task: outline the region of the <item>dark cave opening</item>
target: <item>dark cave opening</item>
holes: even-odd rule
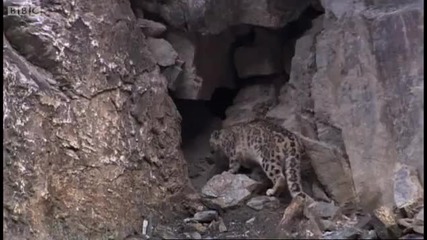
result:
[[[239,78],[236,67],[232,66],[232,87],[216,86],[209,100],[190,100],[180,99],[173,97],[178,110],[182,117],[182,148],[185,157],[188,163],[188,168],[189,176],[195,188],[199,190],[210,177],[221,172],[219,166],[215,166],[216,163],[209,158],[210,149],[208,144],[210,135],[213,130],[221,128],[222,121],[226,119],[226,110],[232,105],[235,98],[241,89],[254,85],[269,85],[273,84],[278,91],[289,80],[289,73],[284,70],[276,74],[264,76],[256,76],[248,78]],[[294,54],[296,40],[312,27],[311,21],[323,13],[322,11],[309,6],[301,15],[298,19],[277,30],[273,30],[255,26],[243,25],[233,26],[228,30],[244,32],[241,34],[237,34],[230,46],[227,62],[233,66],[233,52],[239,47],[253,44],[257,33],[264,31],[278,36],[283,44],[287,43],[291,45],[291,53],[287,56],[292,58]],[[242,168],[242,172],[249,172]],[[222,169],[227,166],[220,166]],[[175,96],[172,92],[170,96]]]
[[[227,108],[231,106],[233,103],[233,101],[236,96],[238,92],[238,88],[234,89],[222,87],[218,88],[216,88],[212,95],[210,100],[206,102],[206,106],[213,115],[223,120],[227,117],[225,113]]]
[[[182,127],[183,136],[195,136],[192,133],[188,134],[187,131],[196,131],[201,129],[197,128],[186,127],[187,125],[191,126],[195,126],[201,122],[189,120],[188,117],[193,118],[197,115],[197,118],[209,112],[209,115],[224,120],[226,117],[226,109],[232,105],[234,99],[238,93],[239,89],[249,85],[260,84],[271,84],[281,75],[285,75],[282,79],[286,79],[290,78],[286,72],[282,72],[276,75],[252,77],[243,79],[238,77],[237,71],[235,67],[232,67],[233,73],[232,71],[234,83],[230,84],[235,86],[235,88],[221,87],[216,87],[211,96],[210,100],[184,100],[173,97],[174,100],[183,118]],[[289,23],[279,30],[267,30],[269,31],[277,31],[283,42],[291,41],[295,46],[295,41],[304,34],[304,32],[310,29],[312,25],[311,21],[317,17],[324,13],[324,12],[311,6],[309,6],[301,15],[298,19]],[[229,57],[233,59],[233,51],[240,46],[251,45],[255,38],[254,26],[244,25],[237,26],[232,26],[232,31],[237,30],[237,28],[250,28],[247,34],[236,35],[236,37],[231,44]],[[174,96],[173,92],[171,92],[171,96]],[[233,64],[231,60],[229,64]],[[204,111],[200,109],[205,108]],[[285,82],[280,83],[284,84]]]

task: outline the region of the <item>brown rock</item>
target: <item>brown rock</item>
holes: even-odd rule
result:
[[[135,25],[135,20],[128,2],[85,1],[75,3],[80,7],[72,8],[68,1],[44,2],[43,14],[30,20],[25,16],[4,17],[4,60],[3,64],[4,92],[4,135],[3,148],[5,152],[4,183],[4,202],[11,204],[9,212],[4,215],[4,238],[9,239],[54,239],[81,238],[104,239],[109,238],[122,239],[142,229],[144,217],[151,214],[168,219],[172,204],[168,198],[181,192],[188,183],[184,159],[180,150],[180,117],[167,91],[167,82],[159,73],[141,32]],[[18,215],[19,222],[12,220]],[[177,212],[181,206],[176,204]]]

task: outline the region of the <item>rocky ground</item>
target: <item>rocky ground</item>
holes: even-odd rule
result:
[[[257,175],[244,169],[238,174],[219,173],[215,164],[209,157],[209,148],[206,144],[209,136],[201,133],[194,142],[186,145],[184,151],[189,167],[189,175],[193,185],[201,195],[203,204],[198,211],[185,218],[179,217],[166,226],[160,226],[154,229],[151,236],[154,239],[163,239],[182,238],[191,239],[272,238],[351,239],[388,239],[392,238],[411,239],[423,239],[423,208],[418,208],[416,214],[411,219],[402,217],[409,214],[403,212],[399,213],[392,209],[384,208],[371,212],[367,212],[359,208],[346,206],[339,207],[334,202],[316,201],[306,203],[302,208],[303,214],[290,220],[292,227],[285,233],[279,229],[285,213],[291,202],[290,196],[285,193],[277,197],[268,197],[263,194],[265,190],[257,192]]]
[[[254,183],[243,174],[235,176],[231,175],[220,175],[223,176],[220,180],[218,175],[213,174],[221,172],[217,168],[214,161],[209,158],[210,154],[208,142],[211,129],[218,126],[219,120],[212,120],[212,128],[207,127],[204,133],[199,135],[184,148],[184,154],[189,164],[189,174],[193,186],[202,194],[222,194],[227,199],[224,201],[211,202],[207,201],[206,205],[217,210],[214,210],[218,216],[214,221],[208,221],[204,227],[192,229],[201,234],[203,238],[265,238],[275,232],[275,228],[277,224],[281,220],[284,210],[290,199],[286,197],[280,200],[276,198],[270,199],[262,195],[255,196],[251,196],[249,191],[242,191]],[[233,189],[222,188],[223,185],[228,186]],[[201,226],[201,222],[195,224]],[[210,184],[206,185],[210,179]],[[191,232],[186,233],[191,235]]]
[[[403,239],[423,239],[423,208],[418,204],[417,213],[410,218],[403,217],[411,214],[401,211],[397,213],[395,209],[385,208],[370,212],[351,205],[340,206],[332,201],[316,200],[303,204],[301,216],[292,216],[291,223],[292,227],[284,231],[280,229],[286,209],[290,208],[291,198],[286,192],[277,197],[265,197],[265,186],[258,186],[259,181],[263,179],[259,172],[243,169],[236,175],[220,172],[227,167],[212,160],[208,143],[209,135],[211,131],[219,126],[221,121],[204,112],[210,120],[205,129],[201,130],[198,135],[184,143],[184,155],[188,162],[189,175],[192,184],[201,195],[203,205],[194,213],[185,218],[176,218],[174,222],[155,231],[153,237],[166,238],[206,239],[243,238],[274,238],[351,239],[386,239],[399,237]],[[406,170],[402,170],[402,175],[411,174]],[[193,128],[197,128],[197,124],[189,123]]]

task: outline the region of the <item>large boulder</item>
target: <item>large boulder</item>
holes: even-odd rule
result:
[[[144,220],[152,218],[163,218],[170,210],[170,197],[181,193],[188,183],[184,159],[180,149],[180,116],[167,92],[167,82],[160,74],[153,58],[146,46],[143,34],[137,26],[129,2],[105,1],[79,1],[72,3],[66,1],[44,2],[42,13],[36,17],[8,16],[4,18],[4,47],[3,78],[4,135],[3,144],[4,168],[3,184],[4,188],[4,229],[3,236],[7,239],[122,239],[136,232],[140,234]]]
[[[361,1],[345,2],[334,0],[326,0],[322,2],[326,12],[324,16],[315,20],[312,29],[297,41],[289,83],[282,88],[279,104],[267,114],[281,120],[282,124],[305,136],[327,143],[345,153],[343,159],[347,159],[356,194],[364,204],[371,202],[380,194],[380,198],[375,204],[393,204],[393,180],[395,164],[404,163],[417,169],[421,180],[424,176],[423,163],[423,98],[423,60],[423,14],[422,1]]]
[[[216,175],[210,179],[202,189],[202,196],[205,197],[207,202],[212,206],[218,207],[222,209],[232,208],[237,206],[250,197],[252,193],[257,186],[258,182],[254,180],[243,174],[233,174],[226,172],[221,173],[223,174]]]

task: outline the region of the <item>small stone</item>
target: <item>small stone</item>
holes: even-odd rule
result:
[[[218,221],[212,221],[208,226],[209,229],[215,231],[217,230],[218,226]]]
[[[325,219],[320,219],[320,223],[322,224],[324,230],[332,231],[336,230],[336,224],[333,222],[329,220]]]
[[[201,239],[202,238],[201,234],[197,232],[193,232],[191,235],[193,239]]]
[[[227,230],[227,228],[222,218],[220,218],[219,221],[218,229],[220,233],[228,231]]]
[[[19,220],[19,216],[15,215],[11,215],[12,220],[16,221],[17,223]]]
[[[163,239],[177,239],[177,235],[175,234],[173,230],[165,226],[161,225],[157,225],[154,231],[154,236],[157,236]]]
[[[196,231],[200,233],[205,233],[207,231],[207,227],[200,223],[187,223],[185,227],[185,231],[190,231],[188,232]]]
[[[256,196],[248,201],[246,205],[251,208],[256,210],[260,210],[264,208],[265,207],[276,208],[280,204],[279,200],[275,197],[263,196]]]
[[[185,236],[190,239],[201,239],[202,237],[200,233],[196,232],[193,232],[189,233],[184,233]]]
[[[323,234],[323,238],[326,239],[358,239],[356,238],[360,235],[360,231],[354,228],[349,227],[345,227],[331,232],[326,232]]]
[[[254,217],[250,218],[250,219],[246,221],[246,224],[253,224],[256,218]]]
[[[183,219],[185,220],[183,221],[187,223],[190,222],[194,222],[209,223],[218,218],[218,214],[217,211],[211,210],[207,210],[209,211],[204,211],[195,213],[194,216],[195,217]]]
[[[194,215],[193,219],[196,221],[204,223],[208,223],[214,220],[218,219],[218,212],[213,210],[209,210],[207,211],[198,212]]]
[[[147,234],[147,230],[148,224],[149,223],[148,220],[144,219],[143,221],[142,234],[145,235]]]

